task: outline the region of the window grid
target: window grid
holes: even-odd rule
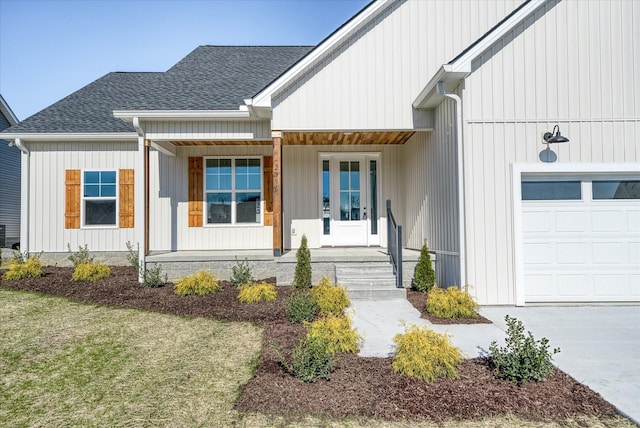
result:
[[[226,225],[255,225],[262,224],[262,166],[260,158],[205,158],[205,183],[204,187],[206,208],[205,214],[206,218],[206,224],[211,225],[221,224]]]

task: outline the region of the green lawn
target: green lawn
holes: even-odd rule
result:
[[[262,331],[249,323],[224,323],[207,319],[191,319],[133,310],[107,308],[75,303],[62,299],[0,289],[0,427],[34,426],[132,426],[211,427],[234,426],[297,426],[472,427],[509,427],[634,426],[625,420],[600,421],[596,420],[564,421],[557,423],[530,423],[510,417],[465,423],[453,422],[442,424],[364,420],[335,421],[305,416],[288,418],[257,414],[241,414],[232,407],[241,386],[248,381],[259,355]]]
[[[43,297],[32,294],[0,290],[0,426],[211,426],[230,425],[239,418],[231,408],[241,385],[247,382],[260,350],[261,330],[247,323],[223,323],[212,320],[182,318],[174,316],[77,304],[58,298]]]

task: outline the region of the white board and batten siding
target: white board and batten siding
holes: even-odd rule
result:
[[[28,142],[27,146],[31,154],[30,180],[29,245],[30,252],[66,252],[68,243],[74,251],[79,246],[87,245],[90,251],[126,251],[126,242],[137,242],[134,228],[104,227],[65,229],[65,170],[70,169],[114,170],[135,168],[137,155],[137,142],[110,142]]]
[[[193,156],[232,157],[258,157],[269,156],[273,154],[271,146],[197,146],[195,147],[177,147],[175,158],[152,150],[150,156],[150,194],[150,240],[149,245],[151,251],[168,250],[178,251],[182,250],[271,249],[273,245],[273,226],[252,225],[224,226],[215,225],[198,227],[188,227],[188,158]],[[261,211],[264,212],[264,202]]]
[[[631,163],[640,161],[640,78],[636,71],[640,68],[640,43],[629,35],[637,33],[640,20],[640,7],[636,1],[583,1],[549,2],[499,41],[474,64],[472,74],[466,79],[464,92],[464,143],[466,196],[467,262],[470,283],[480,304],[516,304],[515,288],[514,227],[513,183],[511,170],[513,163],[540,165],[539,154],[545,147],[542,143],[542,134],[557,125],[570,142],[551,146],[558,158],[556,164],[595,164]]]
[[[162,122],[158,121],[148,122],[144,124],[145,132],[145,138],[152,140],[164,140],[175,141],[186,140],[190,141],[203,140],[271,140],[271,129],[269,120],[248,120],[236,121],[218,120],[216,121],[196,121]]]
[[[412,102],[436,71],[508,14],[522,2],[501,0],[465,1],[425,1],[410,0],[396,2],[370,23],[350,37],[330,55],[314,65],[299,78],[273,96],[273,129],[284,130],[332,130],[433,129],[432,117],[429,113],[412,109]]]
[[[405,245],[410,248],[419,249],[426,243],[431,251],[436,253],[437,267],[436,271],[438,285],[445,287],[460,284],[460,265],[457,163],[457,152],[455,136],[455,107],[453,102],[447,100],[436,108],[435,117],[436,126],[434,132],[417,132],[403,147],[404,192],[406,196],[404,203],[405,208],[404,223]]]

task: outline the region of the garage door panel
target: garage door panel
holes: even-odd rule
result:
[[[622,297],[629,294],[629,285],[627,276],[619,274],[593,274],[594,282],[594,295],[602,297]]]
[[[523,232],[538,232],[542,230],[549,230],[552,222],[552,212],[545,212],[535,211],[533,212],[525,212],[523,215]]]
[[[559,264],[586,264],[589,260],[588,247],[586,243],[580,242],[556,242],[556,262]]]
[[[629,232],[640,232],[640,211],[629,211],[627,214],[627,228]]]
[[[591,230],[594,232],[624,232],[626,229],[626,220],[623,212],[614,210],[600,210],[591,212]]]
[[[579,232],[584,231],[587,225],[587,216],[585,212],[575,211],[557,211],[555,216],[556,220],[556,226],[555,230],[558,232]]]
[[[529,295],[533,297],[540,297],[540,298],[555,294],[554,279],[553,275],[549,274],[545,275],[528,275],[525,282]]]
[[[630,274],[629,277],[630,284],[629,285],[630,290],[630,294],[638,299],[640,298],[640,274]]]
[[[530,243],[524,245],[524,255],[526,264],[547,264],[551,263],[552,257],[553,248],[551,244],[547,243]]]
[[[593,264],[614,264],[623,265],[627,264],[627,257],[628,245],[623,242],[592,242],[593,260]]]
[[[640,272],[640,242],[632,242],[628,244],[629,251],[628,249],[628,261],[631,265],[632,264],[636,265],[637,268]]]
[[[593,288],[590,276],[586,275],[578,275],[575,274],[571,275],[557,275],[557,294],[566,298],[574,298],[587,296],[591,294]]]

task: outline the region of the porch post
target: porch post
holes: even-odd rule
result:
[[[282,243],[282,225],[283,221],[282,216],[282,168],[281,164],[282,150],[282,131],[272,131],[273,149],[273,179],[272,183],[273,191],[273,250],[274,256],[278,257],[282,255],[283,246]]]
[[[139,273],[138,278],[139,282],[143,283],[143,271],[146,267],[145,262],[147,248],[146,247],[146,216],[145,214],[147,209],[145,188],[146,184],[146,169],[147,169],[145,140],[143,132],[139,130],[136,172],[135,175],[135,196],[134,201],[135,230],[138,243],[138,256],[142,269],[139,269]],[[134,120],[134,127],[138,125],[137,120]]]
[[[145,159],[144,160],[145,165],[144,174],[144,182],[145,202],[144,206],[145,222],[144,226],[145,232],[145,243],[144,248],[146,257],[149,253],[149,216],[150,188],[149,190],[150,182],[149,160],[150,152],[150,148],[151,144],[150,140],[145,140],[144,155]]]

